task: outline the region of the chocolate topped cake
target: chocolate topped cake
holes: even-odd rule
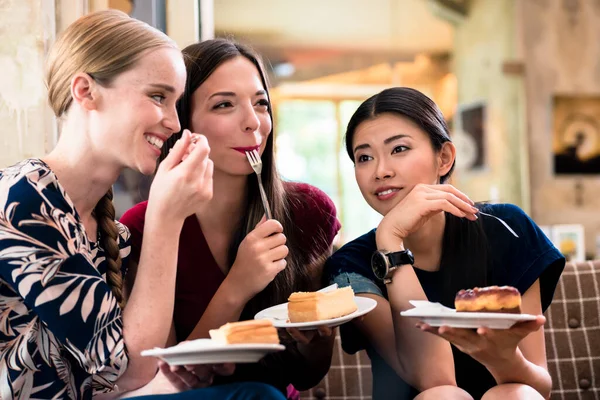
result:
[[[519,292],[516,288],[509,286],[488,286],[490,287],[477,288],[464,290],[460,290],[456,295],[455,300],[455,309],[459,312],[484,312],[507,313],[521,313],[521,296]]]

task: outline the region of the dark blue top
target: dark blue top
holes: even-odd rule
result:
[[[488,268],[490,280],[485,285],[511,285],[524,294],[536,280],[540,278],[541,302],[544,312],[551,303],[554,291],[565,264],[565,259],[533,221],[519,207],[509,204],[488,204],[480,207],[480,211],[489,215],[480,214],[481,225],[489,247]],[[351,285],[356,293],[371,293],[387,298],[386,286],[373,275],[370,262],[371,256],[376,249],[375,229],[343,246],[326,262],[326,272],[331,283],[336,282],[340,287]],[[373,376],[373,400],[395,398],[393,399],[412,398],[417,392],[401,380],[395,372],[375,350],[352,323],[341,326],[342,346],[350,354],[365,348],[371,359]],[[484,366],[452,346],[454,357],[457,384],[478,399],[490,388],[496,385],[495,380]],[[414,268],[428,300],[441,303],[450,307],[455,307],[441,298],[442,279],[441,272],[428,272]],[[451,265],[442,267],[452,269]]]

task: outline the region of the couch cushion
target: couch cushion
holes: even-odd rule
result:
[[[545,334],[548,365],[553,381],[552,399],[599,399],[600,393],[600,261],[571,264],[567,264],[555,292],[553,303],[546,312],[547,321],[545,329]]]

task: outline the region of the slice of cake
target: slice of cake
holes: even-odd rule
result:
[[[507,313],[521,313],[521,296],[519,292],[516,288],[509,286],[488,286],[490,287],[477,288],[465,290],[460,290],[455,297],[455,309],[459,312],[484,312]]]
[[[247,344],[251,343],[270,344],[280,344],[279,337],[276,329],[270,320],[262,319],[257,320],[252,320],[228,323],[215,330],[209,330],[210,338],[222,344]]]
[[[331,319],[341,317],[352,313],[357,310],[357,306],[354,300],[354,293],[351,287],[348,286],[328,292],[298,292],[292,293],[288,299],[288,315],[289,321],[293,323],[300,322],[307,322]]]

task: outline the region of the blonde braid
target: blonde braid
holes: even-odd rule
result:
[[[115,209],[112,201],[113,197],[112,187],[99,201],[94,209],[94,215],[96,219],[98,227],[98,233],[101,245],[105,253],[105,258],[108,265],[106,276],[109,285],[121,308],[124,308],[123,287],[123,279],[121,273],[121,268],[122,262],[117,240],[119,232],[115,222]]]

